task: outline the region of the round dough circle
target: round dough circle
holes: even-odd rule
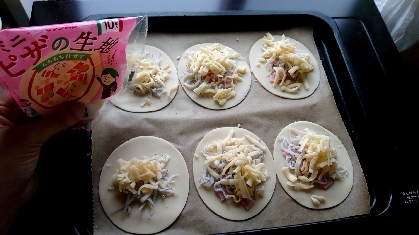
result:
[[[271,93],[278,96],[285,98],[294,99],[300,99],[305,98],[309,96],[314,93],[318,86],[320,82],[320,71],[318,63],[313,54],[303,44],[292,38],[286,37],[295,48],[299,50],[309,54],[310,58],[310,61],[314,67],[312,71],[307,74],[307,81],[309,85],[309,89],[307,91],[303,86],[295,93],[289,93],[282,91],[279,86],[273,88],[273,84],[269,82],[268,75],[268,71],[267,67],[263,64],[259,62],[263,52],[261,48],[263,47],[263,38],[259,39],[252,47],[250,52],[249,57],[250,66],[254,75],[260,84],[267,90]],[[279,35],[273,35],[275,41],[279,41],[283,38]]]
[[[236,91],[236,95],[232,98],[227,101],[222,107],[211,97],[206,98],[202,96],[198,95],[191,90],[182,85],[184,83],[182,77],[188,70],[186,66],[188,61],[186,56],[189,51],[198,51],[202,47],[210,46],[215,43],[204,43],[195,45],[187,49],[182,55],[179,61],[178,68],[178,75],[180,83],[183,89],[190,99],[199,105],[209,109],[218,110],[227,109],[233,107],[237,105],[244,100],[248,93],[250,89],[251,85],[251,76],[250,69],[246,61],[242,60],[238,60],[236,66],[246,66],[246,73],[242,77],[242,81],[235,83],[234,91]],[[221,47],[235,53],[238,53],[230,48],[221,44]]]
[[[317,124],[305,121],[298,121],[288,125],[283,129],[281,131],[278,136],[283,136],[289,140],[289,128],[293,128],[300,130],[307,128],[313,131],[317,134],[326,135],[331,137],[331,146],[337,151],[337,163],[347,169],[348,175],[342,180],[337,180],[326,190],[316,186],[310,189],[297,191],[291,186],[287,185],[288,180],[282,172],[281,169],[285,166],[285,162],[280,145],[280,140],[275,142],[273,154],[275,167],[277,176],[280,183],[286,192],[298,203],[306,207],[314,209],[324,209],[336,206],[337,205],[344,201],[351,191],[353,184],[353,168],[351,160],[346,149],[338,137],[326,129]],[[326,201],[317,206],[314,205],[311,200],[311,195],[316,195],[325,197]]]
[[[178,88],[170,93],[170,97],[167,97],[164,93],[161,98],[161,99],[154,96],[150,99],[150,105],[141,106],[142,103],[148,98],[148,94],[143,95],[136,92],[132,91],[127,88],[123,88],[117,93],[112,97],[111,102],[116,106],[123,110],[130,112],[134,112],[139,113],[156,111],[162,109],[168,105],[174,98],[177,93]],[[153,46],[145,45],[144,51],[152,54],[154,58],[160,58],[161,66],[165,66],[168,64],[170,67],[171,73],[168,74],[169,78],[165,82],[165,88],[169,89],[174,86],[178,86],[177,70],[175,65],[168,55],[161,50]]]
[[[107,160],[101,171],[99,186],[99,193],[101,205],[109,219],[118,227],[127,232],[138,234],[148,234],[160,232],[171,225],[175,221],[182,211],[187,201],[189,190],[189,175],[185,160],[179,151],[170,143],[160,138],[151,136],[141,136],[132,139],[124,143],[114,150]],[[154,211],[150,219],[149,216],[151,211],[148,204],[140,211],[137,209],[140,204],[137,200],[131,203],[131,215],[123,217],[123,210],[118,210],[125,202],[126,195],[121,193],[117,188],[111,191],[107,189],[112,186],[112,175],[115,174],[118,165],[117,160],[121,158],[128,161],[135,157],[141,159],[145,156],[152,157],[155,153],[159,155],[167,154],[171,157],[166,166],[168,170],[168,176],[178,174],[174,179],[175,183],[171,185],[176,194],[164,199],[158,198],[153,209]]]
[[[204,147],[214,141],[225,138],[229,133],[231,129],[234,129],[234,138],[240,138],[248,135],[256,140],[260,140],[261,144],[266,145],[259,137],[246,129],[234,127],[221,127],[223,128],[218,128],[211,131],[205,135],[198,145],[195,152],[199,156],[193,158],[193,170],[195,185],[199,195],[208,208],[218,215],[226,219],[237,221],[248,219],[260,213],[268,204],[274,192],[276,183],[275,172],[272,155],[268,148],[265,150],[265,157],[262,163],[264,163],[269,176],[271,176],[263,184],[265,187],[264,197],[257,197],[254,204],[253,204],[248,211],[241,203],[236,203],[231,199],[221,202],[213,188],[208,189],[200,186],[199,179],[204,165],[205,159],[201,152]]]

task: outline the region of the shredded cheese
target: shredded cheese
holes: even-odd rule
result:
[[[314,195],[313,196],[312,194],[311,199],[314,205],[318,206],[319,205],[322,203],[324,203],[326,200],[326,198],[322,196]]]
[[[266,148],[266,146],[264,146],[253,138],[247,135],[243,138],[234,138],[234,130],[232,129],[224,139],[217,140],[203,148],[202,153],[206,159],[200,180],[200,185],[208,187],[214,185],[214,190],[223,194],[226,199],[232,198],[236,202],[240,202],[243,198],[251,201],[255,200],[256,196],[263,196],[263,190],[259,186],[269,178],[269,176],[262,162]]]
[[[213,98],[220,106],[222,106],[236,95],[234,88],[236,83],[242,81],[242,76],[247,72],[245,66],[237,66],[235,65],[238,60],[242,60],[238,53],[234,52],[223,47],[219,42],[205,47],[201,47],[198,51],[188,51],[186,55],[188,72],[184,77],[184,85],[195,93],[200,96]]]
[[[311,63],[309,54],[297,50],[283,34],[281,41],[274,41],[274,37],[269,33],[267,33],[263,40],[262,54],[259,60],[260,63],[265,63],[268,69],[268,78],[274,87],[279,87],[283,91],[289,93],[296,93],[302,85],[307,90],[310,88],[306,79],[308,73],[312,71],[314,67]]]
[[[161,99],[162,95],[164,92],[169,99],[172,91],[178,86],[169,88],[165,87],[165,82],[170,78],[169,74],[172,72],[169,64],[161,65],[161,60],[158,58],[155,59],[151,53],[146,52],[140,55],[136,54],[128,55],[127,60],[129,67],[132,69],[130,70],[135,72],[131,84],[131,88],[135,92],[142,95],[148,95],[148,101],[141,104],[141,106],[150,105],[150,99],[153,95]]]
[[[166,154],[160,156],[156,154],[152,157],[146,157],[143,159],[139,159],[135,157],[128,161],[121,159],[117,160],[118,165],[116,172],[112,177],[114,186],[110,187],[109,190],[117,188],[119,192],[127,195],[126,202],[124,208],[124,213],[129,213],[130,209],[129,204],[136,199],[142,203],[141,208],[143,207],[145,202],[148,202],[150,206],[154,205],[157,196],[163,197],[174,195],[174,189],[169,185],[175,183],[172,179],[175,175],[168,177],[168,171],[165,167],[170,159],[170,156]]]
[[[332,184],[334,180],[343,179],[347,173],[345,169],[342,166],[338,165],[336,152],[331,145],[331,137],[324,135],[320,135],[307,128],[302,131],[293,128],[289,128],[290,136],[290,142],[283,136],[278,137],[287,167],[282,168],[283,175],[290,181],[286,183],[296,190],[303,190],[312,188],[316,185],[323,185],[323,187],[327,189]]]

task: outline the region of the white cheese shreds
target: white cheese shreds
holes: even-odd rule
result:
[[[234,138],[234,130],[232,129],[224,139],[217,140],[210,144],[206,145],[202,151],[203,156],[206,158],[200,179],[199,180],[201,186],[214,188],[221,200],[232,198],[236,203],[240,202],[248,209],[253,203],[257,196],[263,196],[264,189],[262,185],[269,177],[268,172],[264,169],[265,165],[262,161],[265,155],[266,146],[264,146],[249,135],[242,138]]]
[[[335,180],[341,179],[343,180],[348,173],[342,166],[338,165],[336,152],[331,145],[331,137],[324,135],[320,135],[307,128],[301,131],[294,128],[289,128],[289,140],[283,136],[279,136],[278,139],[283,155],[285,159],[286,167],[282,168],[283,175],[290,181],[286,183],[296,189],[294,190],[303,190],[318,186],[326,189],[332,185]],[[318,197],[312,202],[316,204],[315,200],[321,201]]]
[[[313,196],[312,194],[311,199],[314,205],[318,206],[319,205],[322,203],[324,203],[326,200],[326,198],[322,196],[314,195]]]
[[[236,95],[234,88],[236,83],[242,81],[242,76],[247,72],[246,67],[240,66],[236,66],[236,62],[242,59],[239,54],[222,46],[221,44],[216,43],[205,47],[201,47],[198,51],[188,51],[185,56],[187,58],[187,62],[186,66],[188,71],[183,77],[184,81],[183,85],[195,93],[200,96],[213,98],[217,103],[218,105],[222,106]]]
[[[282,170],[283,173],[289,181],[293,183],[297,181],[298,179],[295,175],[291,174],[290,171],[289,167],[283,167]]]
[[[274,41],[274,37],[268,32],[263,39],[262,55],[259,61],[265,64],[268,69],[267,79],[273,84],[273,87],[279,87],[283,91],[289,93],[295,93],[302,87],[307,90],[310,89],[307,80],[306,82],[307,73],[311,72],[314,68],[310,60],[309,54],[299,50],[294,47],[287,38],[283,35],[281,41]]]
[[[150,105],[150,100],[151,99],[147,98],[141,103],[141,107],[148,105]]]
[[[165,198],[163,197],[174,195],[175,193],[171,185],[175,183],[172,178],[177,176],[176,175],[168,176],[168,171],[165,167],[170,159],[170,156],[166,154],[160,156],[155,154],[153,157],[144,157],[142,160],[135,157],[128,161],[121,159],[117,159],[118,167],[115,174],[112,176],[114,187],[120,192],[127,195],[126,202],[123,208],[124,214],[128,214],[131,209],[129,205],[132,201],[136,200],[140,202],[141,204],[139,209],[143,208],[147,202],[151,207],[155,204],[158,197]]]
[[[169,74],[172,72],[169,64],[163,65],[161,63],[160,56],[157,58],[153,58],[153,54],[146,52],[140,55],[128,55],[127,60],[129,67],[134,74],[130,83],[130,89],[137,93],[141,95],[147,95],[149,100],[145,103],[142,103],[141,106],[149,105],[151,101],[150,98],[154,96],[161,99],[164,92],[169,99],[170,95],[174,88],[169,88],[165,86],[165,82],[170,78]]]

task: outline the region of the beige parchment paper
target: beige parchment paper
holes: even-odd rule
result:
[[[313,53],[319,63],[321,71],[320,85],[311,96],[298,100],[284,99],[271,94],[252,78],[252,84],[248,95],[238,106],[225,110],[209,110],[198,105],[191,100],[180,87],[174,100],[162,110],[148,113],[129,113],[118,108],[108,101],[102,108],[98,117],[93,121],[92,140],[92,166],[94,213],[94,234],[127,234],[119,229],[108,219],[101,206],[98,191],[98,186],[101,170],[106,160],[113,150],[126,141],[137,136],[157,136],[170,142],[183,154],[189,171],[190,182],[189,197],[184,209],[176,221],[161,234],[207,234],[239,231],[283,226],[330,220],[358,215],[369,214],[370,202],[365,178],[353,145],[339,113],[314,42],[312,26],[307,27],[273,30],[269,32],[273,35],[280,35],[284,34],[301,42]],[[282,128],[295,121],[304,121],[317,123],[335,134],[342,142],[350,155],[354,170],[354,182],[352,190],[344,202],[334,208],[323,210],[308,209],[295,202],[282,188],[277,179],[275,191],[269,204],[257,216],[245,221],[230,221],[220,217],[207,208],[199,196],[194,183],[192,169],[193,154],[200,140],[212,129],[219,127],[240,125],[260,137],[267,145],[272,153],[275,139]],[[239,52],[249,64],[248,56],[252,45],[267,33],[266,31],[255,32],[189,33],[163,33],[152,32],[147,35],[147,44],[158,48],[167,53],[177,67],[178,59],[188,47],[201,43],[221,43]]]

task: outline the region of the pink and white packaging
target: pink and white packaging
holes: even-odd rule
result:
[[[120,18],[41,26],[8,29],[0,30],[0,86],[7,90],[28,117],[34,117],[47,114],[63,102],[75,101],[83,103],[94,110],[101,106],[104,100],[111,96],[121,89],[127,69],[126,56],[126,48],[130,38],[131,32],[135,32],[137,37],[139,32],[134,30],[138,24],[139,20],[147,20],[145,16]],[[86,119],[92,119],[95,112],[86,111]]]

